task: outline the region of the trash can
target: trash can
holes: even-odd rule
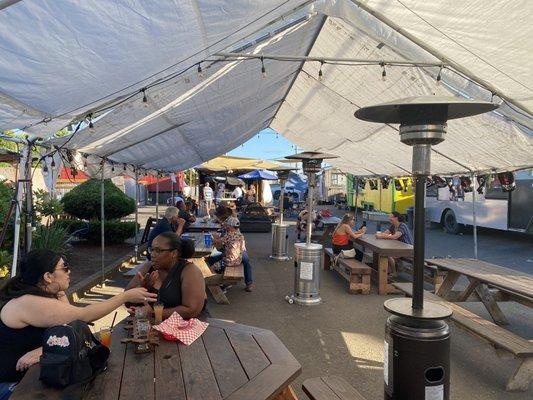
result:
[[[407,219],[409,228],[412,229],[414,228],[414,207],[410,207],[406,209],[407,213]]]
[[[385,400],[401,400],[405,399],[414,400],[449,400],[450,372],[450,337],[448,324],[441,320],[423,320],[394,316],[390,316],[387,321],[385,339],[384,379],[385,383]]]

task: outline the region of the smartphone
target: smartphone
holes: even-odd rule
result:
[[[363,221],[361,228],[362,227],[366,227],[367,223],[367,221]]]

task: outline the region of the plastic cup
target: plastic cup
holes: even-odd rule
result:
[[[109,348],[111,345],[111,328],[109,327],[102,327],[100,330],[100,341],[102,344],[103,345]]]
[[[163,320],[163,313],[164,305],[161,303],[157,303],[153,305],[154,313],[155,319],[154,317],[155,324],[158,324],[162,322]]]

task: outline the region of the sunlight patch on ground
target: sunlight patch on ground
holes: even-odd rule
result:
[[[371,335],[351,332],[340,332],[342,337],[351,356],[355,359],[359,367],[371,369],[383,369],[383,339]]]

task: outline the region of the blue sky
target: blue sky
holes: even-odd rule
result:
[[[294,145],[280,135],[276,136],[276,132],[268,127],[242,145],[226,154],[232,156],[245,157],[270,160],[282,158],[295,153]]]

